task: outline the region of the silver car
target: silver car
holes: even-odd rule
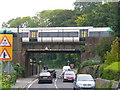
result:
[[[95,85],[96,87],[95,82],[93,78],[90,74],[78,74],[74,82],[73,81],[73,86],[74,90],[78,90],[84,88],[86,88],[89,89],[87,88],[91,89],[95,89]]]

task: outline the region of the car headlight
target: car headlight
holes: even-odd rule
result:
[[[93,88],[96,88],[96,85],[94,85]]]
[[[78,83],[77,85],[78,87],[82,87],[84,85],[82,83]]]
[[[94,84],[91,85],[93,89],[94,88],[97,86]]]

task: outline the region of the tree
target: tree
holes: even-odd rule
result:
[[[88,26],[89,23],[87,22],[88,18],[87,20],[88,16],[88,14],[83,14],[83,15],[78,17],[77,20],[74,21],[77,23],[77,26]]]
[[[120,62],[119,55],[120,57],[120,49],[118,40],[118,36],[113,42],[113,44],[111,46],[111,51],[109,53],[108,51],[106,55],[105,53],[105,60],[106,58],[105,63],[107,65],[109,65],[114,62]]]
[[[76,11],[80,11],[84,14],[89,13],[99,5],[102,3],[100,2],[74,2],[75,7],[74,10]]]
[[[108,50],[108,53],[111,49],[111,45],[113,40],[113,38],[103,38],[99,40],[101,41],[97,44],[96,45],[94,51],[95,52],[100,56],[103,58],[104,57],[104,53],[105,55]]]
[[[45,10],[41,12],[37,13],[37,18],[39,21],[39,26],[44,27],[55,27],[70,26],[76,26],[76,23],[74,22],[75,18],[74,15],[75,17],[75,11],[71,10],[57,9],[55,10]]]
[[[2,25],[3,28],[8,28],[9,27],[8,23],[3,22]]]
[[[51,14],[52,10],[45,10],[41,12],[39,12],[36,14],[36,18],[38,22],[38,25],[41,27],[46,27],[50,25],[50,21],[49,21]]]
[[[107,3],[98,5],[98,6],[93,9],[93,7],[90,11],[92,12],[87,12],[87,14],[85,9],[82,9],[82,12],[85,12],[81,15],[75,20],[78,26],[85,26],[83,25],[98,27],[108,27],[112,28],[117,36],[120,36],[119,24],[118,23],[119,19],[118,21],[119,17],[118,12],[119,3],[117,2],[113,2],[111,3]],[[90,7],[89,5],[88,7]]]
[[[50,26],[54,26],[55,27],[71,26],[69,24],[72,24],[68,22],[71,22],[70,20],[71,20],[71,18],[75,15],[75,12],[71,10],[61,10],[61,9],[53,10],[53,12],[51,13],[52,17],[50,18],[50,22],[51,22]],[[67,23],[67,25],[65,25]],[[69,24],[68,24],[69,23]]]
[[[31,27],[37,27],[38,25],[35,20],[36,20],[35,17],[31,17],[27,16],[29,17],[18,17],[14,19],[12,19],[5,23],[5,21],[2,25],[3,27],[16,28],[18,25],[20,28]]]

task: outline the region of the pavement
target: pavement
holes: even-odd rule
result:
[[[17,79],[16,84],[15,82],[15,86],[14,84],[11,88],[26,88],[27,85],[36,79],[37,75],[36,75],[29,77],[25,78],[21,78]]]

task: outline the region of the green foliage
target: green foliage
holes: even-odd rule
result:
[[[112,70],[113,71],[120,72],[119,65],[120,67],[120,62],[115,62],[109,65],[105,68],[103,69],[106,70]]]
[[[112,79],[116,80],[120,79],[119,75],[120,77],[120,72],[119,68],[120,62],[119,55],[120,55],[119,51],[120,51],[118,39],[118,36],[113,42],[111,46],[111,51],[107,52],[105,55],[105,59],[106,59],[104,63],[104,64],[101,65],[99,69],[99,76],[105,79],[114,80]]]
[[[18,17],[14,19],[12,19],[5,23],[5,21],[2,25],[2,27],[6,27],[15,28],[18,26],[22,28],[25,27],[25,28],[28,27],[55,27],[70,26],[76,26],[75,18],[76,20],[77,16],[77,13],[78,15],[77,11],[69,10],[59,9],[55,9],[57,10],[45,10],[41,12],[38,12],[35,16],[31,17],[30,16],[26,17]]]
[[[76,2],[74,3],[75,7],[74,10],[66,10],[62,9],[50,10],[45,10],[41,12],[38,12],[35,16],[31,17],[30,16],[26,17],[18,17],[14,19],[12,19],[7,22],[3,22],[2,27],[8,27],[12,28],[13,27],[17,27],[19,24],[19,27],[52,27],[63,27],[85,26],[103,27],[110,27],[114,30],[116,35],[119,36],[120,36],[119,24],[118,23],[120,22],[119,18],[120,19],[118,12],[119,8],[120,8],[119,6],[120,2],[114,2],[102,4],[97,2]]]
[[[101,77],[103,73],[103,71],[106,66],[105,64],[101,64],[98,71],[98,77]]]
[[[99,3],[95,2],[74,2],[75,8],[73,8],[77,11],[81,11],[83,13],[89,13],[100,4],[102,3],[97,2]]]
[[[102,27],[111,27],[115,32],[115,34],[119,36],[120,35],[120,31],[118,27],[119,26],[118,23],[119,20],[118,19],[119,15],[118,17],[118,6],[119,6],[118,2],[115,2],[103,4],[95,4],[94,2],[94,6],[92,6],[92,2],[91,4],[87,2],[85,3],[86,2],[81,3],[77,2],[77,5],[75,7],[80,9],[82,15],[81,15],[74,21],[76,22],[78,26],[87,26]],[[94,7],[95,8],[92,8],[90,7]]]
[[[118,36],[113,42],[113,44],[111,46],[111,51],[109,53],[108,51],[106,55],[105,56],[105,60],[106,58],[105,63],[106,65],[110,65],[111,63],[120,61],[119,57],[120,55],[119,51],[120,53],[120,51],[118,39]]]
[[[14,19],[12,19],[5,23],[5,21],[2,25],[2,27],[13,28],[15,28],[19,26],[20,28],[31,27],[37,27],[38,26],[36,20],[35,22],[35,17],[31,17],[27,16],[29,17],[18,17]]]
[[[118,81],[120,78],[120,69],[119,71],[118,67],[120,64],[120,62],[115,62],[113,63],[105,68],[104,68],[102,76],[102,78],[110,80],[114,80]],[[116,66],[115,67],[115,65],[116,65]],[[111,67],[112,67],[112,68],[111,69]],[[108,73],[109,73],[109,74],[108,75]]]
[[[74,21],[77,23],[77,26],[88,26],[88,24],[87,19],[88,21],[87,17],[88,19],[88,14],[84,14],[81,16],[79,16],[77,20]]]
[[[17,78],[20,77],[24,77],[25,73],[25,68],[18,63],[17,63],[13,65],[14,69],[15,69]]]
[[[39,26],[40,25],[41,26],[48,27],[48,26],[52,27],[56,27],[69,26],[75,26],[75,23],[73,19],[72,21],[74,14],[75,16],[75,11],[69,10],[57,9],[55,10],[46,10],[38,13],[37,15],[40,22]]]
[[[41,12],[38,12],[36,15],[39,27],[40,26],[41,27],[45,27],[49,26],[50,22],[49,20],[51,16],[52,10],[45,10]]]
[[[85,61],[81,64],[83,68],[84,67],[93,65],[97,65],[101,64],[100,60],[88,60],[86,61]]]
[[[9,73],[11,74],[9,75],[5,73],[2,73],[2,88],[5,88],[3,89],[7,88],[11,88],[12,85],[15,84],[16,80],[16,76],[15,72],[11,72],[13,73]]]
[[[37,60],[41,60],[42,62],[41,61],[42,65],[42,66],[47,65],[48,65],[49,68],[61,68],[65,65],[68,65],[68,61],[67,63],[68,59],[70,62],[70,64],[75,64],[75,67],[77,67],[79,63],[79,59],[80,55],[75,53],[35,53],[37,54],[32,55],[34,54],[30,54],[30,59]]]
[[[96,52],[99,56],[104,57],[104,54],[106,54],[106,52],[111,50],[111,46],[113,39],[114,38],[101,38],[99,43],[95,45],[95,48],[93,52]]]

